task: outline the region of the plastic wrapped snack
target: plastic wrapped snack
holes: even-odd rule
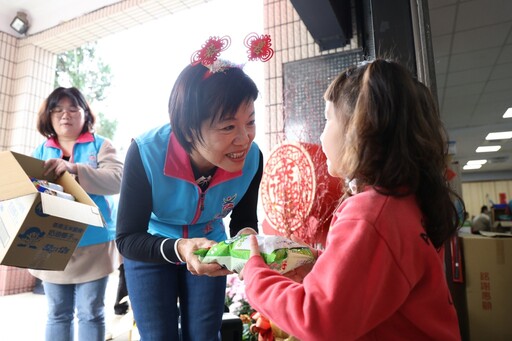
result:
[[[268,266],[272,269],[280,273],[285,273],[294,269],[302,265],[315,262],[315,258],[309,247],[303,245],[281,236],[269,235],[256,235],[261,255]],[[211,263],[215,262],[238,274],[243,268],[250,256],[250,252],[249,235],[241,235],[221,242],[209,249],[199,249],[195,253],[203,263]]]
[[[34,185],[39,185],[48,188],[52,190],[64,192],[64,188],[61,185],[50,182],[46,180],[37,179],[32,177],[30,178]]]
[[[75,201],[75,199],[73,195],[64,192],[64,188],[61,185],[50,182],[46,180],[37,179],[32,177],[33,178],[30,178],[33,184],[39,192],[44,193],[74,201]]]

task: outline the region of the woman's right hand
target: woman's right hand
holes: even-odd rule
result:
[[[194,252],[200,249],[210,248],[217,243],[217,242],[203,238],[185,238],[178,241],[177,249],[179,256],[186,264],[189,271],[195,275],[205,275],[213,277],[220,276],[224,276],[232,273],[232,271],[228,270],[217,263],[209,263],[211,264],[202,263]]]

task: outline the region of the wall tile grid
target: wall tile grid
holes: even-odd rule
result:
[[[46,95],[53,90],[54,68],[56,58],[54,54],[33,45],[24,44],[18,48],[18,55],[13,74],[11,103],[13,108],[7,116],[7,126],[12,131],[8,143],[9,149],[22,153],[30,154],[36,145],[43,140],[42,136],[37,132],[36,127],[37,112]]]
[[[16,54],[17,39],[6,33],[0,32],[0,150],[4,150],[7,149],[10,129],[8,127],[8,115],[10,111],[12,97],[11,94],[12,84]]]
[[[294,61],[351,50],[358,48],[357,33],[348,45],[344,47],[321,52],[318,46],[297,13],[289,0],[264,0],[264,26],[265,32],[271,35],[275,56],[265,66],[265,93],[266,97],[265,114],[265,125],[264,129],[267,140],[267,144],[271,150],[278,144],[285,140],[284,131],[284,118],[283,77],[282,64]],[[354,32],[358,31],[354,27]]]
[[[20,40],[6,33],[0,32],[0,85],[0,150],[12,150],[22,153],[29,154],[42,139],[35,127],[36,114],[39,107],[44,98],[43,94],[47,94],[53,87],[53,78],[55,58],[53,54],[31,45],[25,44],[20,44]]]

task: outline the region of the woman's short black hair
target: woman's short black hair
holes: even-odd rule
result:
[[[73,105],[82,108],[84,111],[85,119],[85,123],[82,129],[81,133],[89,132],[93,132],[96,118],[83,94],[78,89],[74,87],[67,88],[63,87],[58,87],[47,97],[41,106],[38,113],[37,130],[44,136],[48,138],[55,137],[56,133],[52,125],[51,118],[51,112],[58,104],[61,99],[67,98],[71,101]]]
[[[202,123],[207,120],[211,122],[228,117],[233,116],[241,105],[251,100],[257,100],[258,90],[253,80],[239,67],[231,67],[223,71],[212,73],[202,64],[186,66],[178,77],[171,92],[168,107],[171,127],[177,139],[187,153],[191,153],[197,142],[202,143],[203,139],[201,132]]]

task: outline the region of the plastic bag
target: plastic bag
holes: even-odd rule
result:
[[[315,258],[309,247],[302,245],[282,236],[270,235],[256,235],[261,255],[268,266],[272,269],[280,273],[285,273],[303,265],[315,262]],[[209,249],[199,249],[195,253],[203,263],[211,263],[215,262],[238,274],[243,268],[245,264],[250,257],[250,252],[249,235],[240,235],[217,244]]]

